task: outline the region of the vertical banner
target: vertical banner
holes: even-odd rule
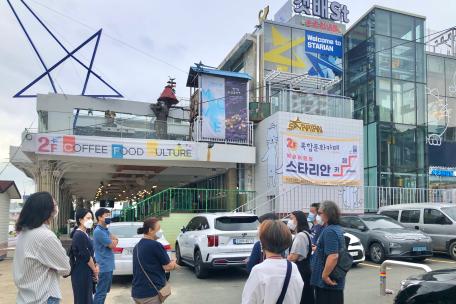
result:
[[[202,137],[209,139],[211,138],[216,139],[225,139],[225,133],[226,129],[225,122],[225,79],[223,78],[211,76],[203,74],[201,77],[202,103],[202,124],[203,122],[202,131]]]
[[[248,138],[248,124],[247,101],[247,81],[233,78],[225,78],[225,106],[226,128],[226,139],[230,141],[246,141]]]

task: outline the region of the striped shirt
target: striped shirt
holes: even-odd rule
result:
[[[33,304],[37,304],[46,303],[49,297],[62,298],[59,283],[59,276],[68,275],[70,271],[69,259],[60,241],[52,231],[44,223],[42,226],[31,230],[25,229],[18,236],[13,264],[13,273],[15,285],[18,289],[18,293],[16,303],[20,304],[24,303]]]

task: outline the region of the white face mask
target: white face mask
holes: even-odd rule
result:
[[[289,220],[291,221],[288,221],[287,225],[288,227],[291,231],[295,231],[296,229],[296,225],[293,221]]]
[[[84,226],[88,229],[91,229],[93,226],[93,220],[90,219],[84,222]]]
[[[318,215],[317,214],[316,219],[317,224],[322,225],[323,223],[323,222],[320,215]]]

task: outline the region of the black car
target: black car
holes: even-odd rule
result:
[[[443,269],[412,276],[401,282],[401,289],[395,299],[395,304],[451,304],[456,303],[456,269]]]

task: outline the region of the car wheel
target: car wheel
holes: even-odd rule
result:
[[[456,260],[456,241],[455,241],[451,243],[449,247],[449,253],[450,257],[454,260]]]
[[[205,266],[203,262],[202,257],[200,251],[196,251],[195,253],[194,262],[194,271],[197,278],[202,279],[206,278],[208,274],[207,268]]]
[[[180,248],[177,242],[175,247],[176,253],[176,263],[180,266],[184,266],[184,263],[183,263],[180,251]]]
[[[371,261],[375,263],[380,264],[384,261],[385,257],[385,253],[384,249],[382,245],[378,243],[373,243],[370,247],[369,254],[370,252],[370,257]]]

